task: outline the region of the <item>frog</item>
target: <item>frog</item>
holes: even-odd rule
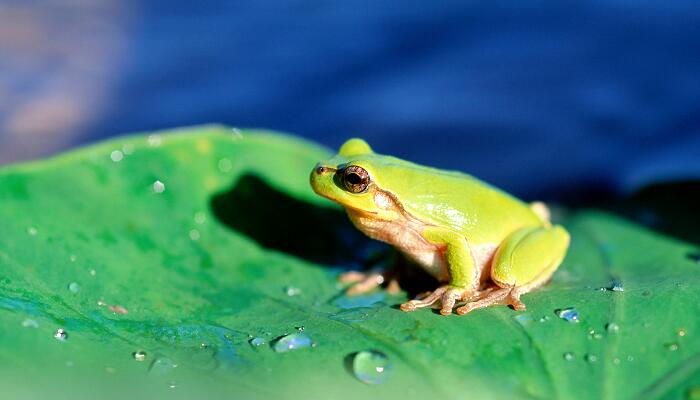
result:
[[[476,310],[498,305],[508,306],[517,311],[526,309],[521,296],[545,285],[563,262],[570,244],[570,235],[563,226],[552,224],[548,207],[542,202],[527,203],[497,187],[466,173],[425,166],[388,155],[376,153],[364,139],[352,138],[343,143],[336,155],[315,165],[310,174],[310,185],[315,193],[342,206],[353,225],[368,237],[389,244],[437,280],[438,287],[401,304],[399,309],[406,312],[435,307],[444,316],[452,314],[464,315]],[[383,283],[383,274],[350,272],[347,281],[355,283],[353,294],[369,291]]]

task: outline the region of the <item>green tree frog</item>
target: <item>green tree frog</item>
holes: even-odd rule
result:
[[[347,141],[332,159],[318,163],[311,173],[310,184],[316,193],[342,205],[353,224],[368,237],[391,244],[442,283],[436,290],[401,305],[401,311],[411,311],[425,307],[439,307],[441,315],[462,314],[493,305],[509,305],[516,310],[525,310],[521,296],[545,284],[561,263],[568,249],[570,236],[563,227],[550,224],[548,207],[539,202],[528,204],[498,189],[467,174],[422,166],[390,156],[375,153],[365,141],[355,138]],[[382,282],[375,275],[357,284],[365,291]]]

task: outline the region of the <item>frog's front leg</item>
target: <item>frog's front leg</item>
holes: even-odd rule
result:
[[[418,308],[429,307],[439,302],[441,306],[440,313],[444,315],[450,315],[456,302],[468,299],[476,291],[479,280],[479,273],[474,263],[470,248],[465,237],[460,234],[449,229],[436,227],[428,227],[422,233],[423,237],[440,248],[440,254],[446,264],[449,275],[449,283],[440,287],[423,298],[409,301],[401,305],[401,311],[412,311]]]
[[[517,310],[524,310],[525,306],[520,300],[520,296],[542,285],[547,281],[562,262],[569,244],[569,234],[560,226],[549,227],[545,226],[519,229],[507,237],[499,247],[493,259],[491,267],[491,280],[499,287],[476,300],[458,308],[456,312],[461,315],[477,309],[493,305],[510,305]]]

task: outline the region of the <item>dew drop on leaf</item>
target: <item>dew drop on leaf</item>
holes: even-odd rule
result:
[[[560,309],[555,310],[555,314],[560,318],[565,320],[569,322],[578,323],[579,321],[579,315],[578,311],[571,307],[568,308]]]
[[[301,294],[301,289],[292,286],[288,286],[284,288],[284,290],[287,296],[296,296]]]
[[[72,293],[78,293],[80,290],[80,285],[76,282],[71,282],[68,286],[69,291]]]
[[[573,352],[565,352],[563,355],[564,360],[569,361],[571,361],[575,359],[575,356]]]
[[[60,328],[54,333],[54,338],[60,341],[64,341],[67,340],[68,336],[67,332],[64,329]]]
[[[165,190],[165,185],[162,181],[158,180],[156,180],[153,184],[153,189],[155,193],[163,193]]]
[[[287,335],[283,336],[277,339],[273,343],[273,347],[274,351],[279,353],[304,348],[313,347],[314,343],[309,336],[302,333],[294,333]]]
[[[249,344],[254,347],[259,347],[265,344],[266,342],[264,338],[256,337],[249,340]]]
[[[352,371],[356,378],[361,381],[368,384],[380,384],[386,381],[386,380],[390,374],[392,366],[388,357],[382,352],[375,350],[370,350],[366,351],[361,351],[355,354],[352,360]]]
[[[606,330],[609,332],[613,333],[617,333],[619,330],[619,325],[613,322],[606,324]]]

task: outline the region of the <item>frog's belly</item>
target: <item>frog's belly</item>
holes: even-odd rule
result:
[[[442,282],[449,281],[449,272],[447,262],[444,256],[445,246],[427,242],[419,233],[423,226],[415,223],[404,223],[407,221],[390,221],[376,220],[355,212],[348,212],[351,220],[357,228],[370,237],[392,245],[438,280]],[[481,281],[489,279],[491,262],[498,246],[494,244],[469,244],[476,271]]]
[[[355,226],[369,237],[392,245],[440,281],[450,280],[444,255],[444,246],[436,245],[425,240],[419,233],[420,226],[416,224],[405,223],[401,221],[387,221],[372,219],[360,214],[349,211],[348,215]]]

